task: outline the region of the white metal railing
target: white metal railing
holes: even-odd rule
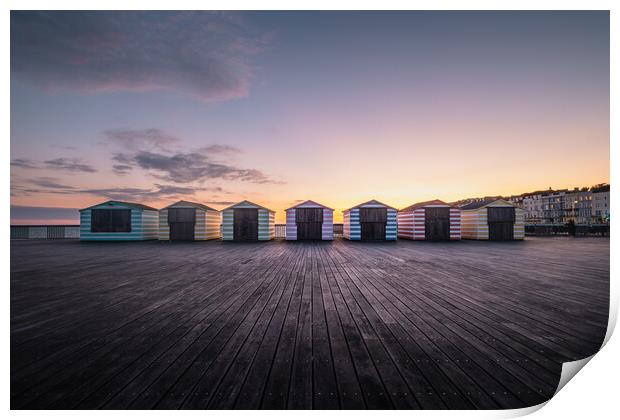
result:
[[[11,239],[78,239],[80,235],[80,225],[11,225]]]

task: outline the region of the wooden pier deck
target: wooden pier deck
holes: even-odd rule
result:
[[[341,239],[330,243],[286,243],[281,241],[253,244],[219,243],[82,243],[75,241],[13,241],[11,245],[11,409],[143,408],[404,409],[516,408],[537,404],[551,398],[557,386],[562,362],[589,356],[599,348],[606,331],[609,300],[609,239],[596,238],[529,238],[523,242],[499,243],[464,241],[456,243],[350,243]]]

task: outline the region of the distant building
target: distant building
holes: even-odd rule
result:
[[[562,223],[567,223],[572,221],[576,224],[591,224],[591,210],[592,194],[589,190],[583,191],[576,189],[563,195],[564,204],[563,205],[563,214],[561,220]]]
[[[524,213],[525,224],[529,225],[538,224],[554,224],[563,225],[572,221],[576,224],[583,225],[609,223],[610,205],[610,184],[600,184],[589,188],[580,188],[557,190],[552,189],[532,192],[508,197],[502,199],[523,209]],[[490,197],[483,198],[471,198],[451,203],[461,208],[466,205],[473,205],[490,199]]]
[[[592,223],[609,223],[610,219],[610,187],[609,184],[598,186],[592,188],[591,212]]]
[[[524,211],[525,223],[528,224],[538,224],[543,223],[544,219],[543,208],[543,199],[542,201],[543,194],[534,194],[532,195],[528,195],[523,197],[522,203],[522,207]]]

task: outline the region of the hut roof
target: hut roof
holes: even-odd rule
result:
[[[409,211],[421,208],[428,206],[447,206],[452,207],[452,206],[440,200],[437,199],[423,202],[419,202],[409,206],[398,211]]]
[[[330,210],[334,210],[331,208],[326,206],[311,200],[306,200],[286,209],[287,210],[293,209],[299,207],[303,205],[309,204],[313,204],[317,206],[318,207],[326,208]]]
[[[85,208],[81,209],[78,211],[82,211],[94,208],[103,205],[108,204],[112,205],[115,204],[119,204],[138,209],[142,210],[146,210],[157,211],[157,209],[155,208],[138,203],[127,202],[123,201],[109,200],[104,202]]]
[[[246,204],[244,205],[248,205],[260,208],[266,210],[270,212],[275,212],[275,211],[247,200],[244,200],[240,202],[225,208],[225,209],[221,210],[223,211],[237,207]]]
[[[349,208],[343,211],[348,211],[354,208],[356,208],[366,206],[381,206],[396,210],[394,207],[385,204],[376,200],[372,200],[365,202]]]
[[[483,200],[472,202],[464,205],[459,208],[462,210],[471,210],[486,207],[490,205],[495,203],[502,204],[506,206],[517,207],[516,205],[505,200],[499,199],[486,199]]]
[[[181,200],[179,201],[174,203],[166,207],[165,208],[165,209],[176,206],[197,207],[205,210],[218,211],[210,207],[200,203],[191,202],[189,201]]]

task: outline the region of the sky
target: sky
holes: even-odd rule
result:
[[[11,223],[77,223],[79,209],[110,199],[138,202],[160,208],[182,199],[204,203],[220,210],[245,198],[277,211],[276,222],[284,222],[284,209],[308,198],[334,208],[336,221],[341,220],[341,210],[374,198],[398,208],[435,198],[447,201],[490,195],[508,195],[549,188],[569,188],[609,182],[609,13],[605,11],[463,12],[49,12],[12,11],[11,24]]]

